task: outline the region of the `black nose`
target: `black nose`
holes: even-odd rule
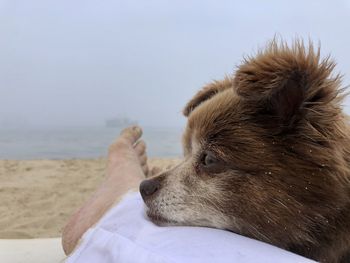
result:
[[[159,189],[160,185],[160,183],[156,180],[152,180],[146,180],[142,181],[139,188],[142,198],[144,199],[152,195]]]

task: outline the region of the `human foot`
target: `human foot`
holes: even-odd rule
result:
[[[140,140],[142,133],[141,128],[137,126],[133,126],[123,130],[120,135],[116,140],[109,148],[107,170],[107,178],[113,177],[117,177],[121,174],[129,174],[129,179],[133,178],[144,179],[149,171],[147,163],[146,146],[144,141]]]
[[[111,145],[109,149],[107,169],[107,175],[104,181],[90,198],[84,203],[80,209],[71,216],[63,231],[62,238],[63,249],[67,255],[71,253],[83,234],[101,218],[105,212],[113,206],[127,192],[132,189],[136,190],[148,171],[146,149],[145,143],[140,139],[142,132],[141,127],[131,127],[123,130],[115,142]]]

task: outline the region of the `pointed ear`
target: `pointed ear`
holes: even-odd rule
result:
[[[186,105],[183,111],[184,116],[188,117],[193,110],[203,102],[211,98],[216,94],[220,92],[229,88],[232,88],[233,84],[233,79],[225,76],[224,80],[220,81],[215,81],[207,85],[198,92]]]
[[[293,127],[296,123],[305,113],[306,107],[328,103],[334,99],[337,95],[337,89],[339,85],[339,78],[331,78],[331,74],[335,64],[328,59],[320,60],[320,54],[319,49],[315,52],[311,44],[306,49],[301,42],[297,42],[290,48],[285,43],[279,44],[274,41],[270,44],[266,50],[258,53],[256,57],[246,59],[236,72],[234,80],[234,87],[239,95],[256,108],[255,114],[269,127],[278,127],[279,131],[288,129]]]
[[[290,128],[299,117],[302,105],[304,103],[306,90],[307,88],[304,82],[305,77],[302,73],[298,72],[293,72],[288,78],[281,82],[279,87],[271,91],[271,93],[267,97],[262,99],[261,103],[262,111],[259,113],[263,113],[273,117],[275,122],[276,121],[284,128]]]

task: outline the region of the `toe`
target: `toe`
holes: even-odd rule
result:
[[[142,170],[146,177],[149,175],[149,169],[147,163],[143,165],[142,166]]]
[[[147,156],[148,155],[144,154],[140,156],[139,155],[140,164],[143,165],[147,163]]]
[[[138,141],[135,145],[134,148],[137,154],[140,155],[144,154],[146,149],[146,145],[144,141],[142,140]]]
[[[122,138],[126,140],[130,143],[133,144],[141,137],[142,133],[142,129],[138,126],[133,126],[131,127],[125,128],[121,133],[120,139],[121,138]]]
[[[126,150],[130,156],[130,154],[137,156],[136,155],[134,149],[133,151],[133,146],[138,140],[141,136],[142,134],[142,130],[140,127],[136,126],[132,126],[123,130],[118,138],[110,145],[109,150],[109,156],[112,157],[117,153],[123,151],[124,151],[124,155]]]

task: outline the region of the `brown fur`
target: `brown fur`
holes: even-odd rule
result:
[[[247,58],[232,77],[205,87],[187,105],[183,113],[188,117],[188,124],[183,138],[185,157],[182,164],[149,180],[157,183],[157,190],[153,195],[143,197],[148,207],[148,214],[155,222],[184,225],[197,225],[222,228],[266,242],[310,258],[323,262],[350,262],[350,131],[348,119],[342,112],[341,103],[343,98],[339,75],[333,76],[334,63],[328,58],[321,60],[319,50],[315,51],[311,44],[306,49],[301,42],[295,42],[292,47],[273,41],[265,50],[258,53],[255,57]]]
[[[233,79],[228,77],[227,77],[223,79],[225,80],[219,81],[215,81],[211,83],[206,86],[201,90],[188,102],[183,111],[183,113],[187,118],[191,112],[204,101],[208,100],[219,92],[229,88],[233,88]]]

